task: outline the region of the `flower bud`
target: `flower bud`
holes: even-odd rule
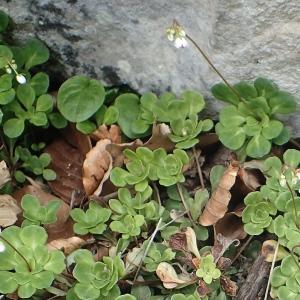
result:
[[[25,84],[26,83],[26,79],[24,75],[20,74],[17,74],[16,79],[20,84]]]

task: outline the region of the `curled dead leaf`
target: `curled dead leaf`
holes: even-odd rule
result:
[[[5,161],[3,159],[0,163],[0,188],[2,188],[5,184],[11,180],[10,173],[10,172]]]
[[[93,140],[97,141],[105,139],[108,139],[112,142],[110,143],[120,144],[121,142],[121,132],[120,127],[116,125],[112,125],[109,127],[104,124],[100,126],[99,127],[99,128],[94,131],[94,132],[90,134],[90,136]]]
[[[263,256],[265,257],[265,261],[270,263],[273,261],[276,247],[278,242],[274,240],[267,240],[263,243],[261,251]],[[279,245],[275,261],[279,261],[283,259],[285,256],[289,255],[289,252],[286,251],[285,248],[280,245]]]
[[[211,291],[203,280],[200,279],[198,282],[197,293],[198,291],[199,296],[203,297],[203,298],[211,292]]]
[[[12,196],[8,195],[0,195],[0,225],[1,227],[5,227],[9,226],[13,224],[17,221],[18,217],[16,216],[22,211],[18,205],[17,202]]]
[[[233,240],[237,239],[240,240],[246,238],[247,234],[244,230],[244,225],[241,218],[242,214],[242,209],[240,209],[235,211],[231,212],[225,214],[224,217],[214,224],[214,233],[215,239],[218,234],[221,234],[228,239],[232,239]]]
[[[180,284],[183,284],[189,281],[190,279],[191,278],[180,279],[175,270],[171,264],[165,262],[161,262],[157,267],[156,272],[157,275],[163,283],[164,287],[168,289],[172,289],[176,287]]]
[[[233,160],[225,171],[217,187],[208,201],[206,205],[204,210],[199,219],[199,223],[203,226],[209,226],[214,224],[220,219],[224,216],[228,209],[228,205],[231,198],[230,190],[235,183],[239,168],[238,162]]]
[[[154,124],[152,130],[152,135],[149,139],[144,145],[144,147],[146,147],[152,150],[154,150],[161,147],[165,149],[168,152],[172,151],[175,147],[175,144],[169,139],[169,135],[171,132],[170,127],[166,124],[162,123],[160,124]]]
[[[98,141],[96,145],[87,153],[83,165],[83,186],[88,196],[94,194],[98,196],[101,193],[103,184],[109,177],[112,166],[112,158],[110,154],[106,149],[106,146],[112,142],[108,139],[104,139]]]
[[[238,288],[237,283],[231,280],[230,279],[229,277],[222,275],[220,278],[220,283],[222,288],[227,295],[231,297],[235,297],[237,293]]]

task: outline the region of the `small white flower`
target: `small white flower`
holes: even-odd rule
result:
[[[292,180],[292,185],[296,185],[298,181],[298,177],[293,177]]]
[[[183,48],[187,47],[187,42],[185,38],[179,38],[179,37],[175,39],[174,44],[176,48]]]
[[[174,42],[175,47],[178,48],[183,48],[187,47],[188,44],[186,38],[186,34],[185,32],[179,23],[175,20],[174,19],[172,26],[167,29],[167,37],[169,41]]]
[[[280,178],[279,182],[281,186],[282,187],[286,187],[286,180],[285,175],[281,174],[281,178]]]
[[[0,253],[5,251],[5,247],[6,248],[3,242],[0,241]]]
[[[20,74],[17,74],[16,79],[20,84],[25,84],[26,83],[26,79],[24,75]]]
[[[12,69],[9,67],[7,66],[5,67],[6,73],[11,74],[12,73]]]

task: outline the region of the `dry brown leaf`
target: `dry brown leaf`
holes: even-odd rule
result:
[[[87,241],[79,237],[74,236],[69,238],[64,239],[64,238],[53,240],[49,243],[47,245],[48,249],[51,250],[63,250],[64,254],[67,255],[71,253],[75,250],[80,248],[88,243]]]
[[[237,293],[238,287],[237,283],[231,280],[230,279],[229,277],[222,275],[220,278],[220,283],[222,288],[227,295],[231,297],[235,297]]]
[[[215,238],[218,234],[222,234],[224,237],[229,238],[233,240],[237,239],[240,240],[246,238],[247,234],[244,230],[244,225],[241,218],[242,214],[242,209],[240,209],[240,210],[232,212],[226,213],[223,218],[214,224],[214,232]]]
[[[154,150],[161,147],[165,149],[168,152],[172,151],[175,147],[175,143],[174,143],[169,139],[169,135],[171,131],[168,125],[167,125],[163,123],[159,124],[154,124],[152,130],[152,135],[150,138],[143,146],[148,148],[152,150]]]
[[[119,144],[121,143],[121,132],[120,127],[116,125],[112,125],[108,128],[105,124],[102,125],[92,133],[91,132],[90,136],[93,140],[98,141],[104,139],[109,139],[112,143]]]
[[[125,149],[129,149],[135,151],[137,147],[143,146],[143,142],[141,140],[137,139],[129,143],[115,144],[111,143],[106,146],[106,150],[111,154],[113,162],[113,167],[121,167],[124,163],[124,157],[123,152]]]
[[[161,262],[157,267],[156,272],[157,276],[159,277],[163,284],[165,288],[170,289],[172,289],[176,287],[180,284],[184,284],[190,280],[190,278],[186,278],[182,277],[180,279],[180,275],[177,274],[175,270],[171,264],[165,262]]]
[[[228,205],[231,198],[230,190],[234,184],[238,173],[239,166],[237,161],[232,161],[224,173],[217,187],[208,201],[202,214],[199,219],[199,223],[203,226],[209,226],[214,224],[220,219],[224,216],[228,209]]]
[[[263,243],[261,251],[263,256],[265,257],[265,261],[270,262],[272,262],[274,258],[275,251],[278,242],[274,240],[267,240]],[[279,245],[275,261],[279,261],[281,260],[288,255],[289,255],[289,251],[288,253],[283,246]]]
[[[65,202],[61,200],[60,206],[57,213],[57,221],[52,224],[44,225],[48,233],[48,242],[60,238],[68,238],[74,236],[73,227],[73,222],[69,216],[70,207]],[[44,191],[36,186],[28,185],[16,191],[13,195],[17,201],[20,207],[21,199],[25,194],[29,194],[34,196],[39,199],[42,204],[46,204],[51,201],[58,198],[51,194]]]
[[[2,188],[5,184],[11,180],[10,173],[6,163],[3,159],[0,163],[0,188]]]
[[[263,175],[261,171],[259,169],[245,166],[244,164],[240,169],[238,173],[239,178],[241,179],[244,185],[248,188],[249,192],[255,191],[256,190],[263,184],[265,180]]]
[[[17,215],[22,211],[18,205],[17,202],[12,196],[8,195],[0,195],[0,225],[1,227],[5,227],[9,226],[13,224],[18,220]]]
[[[64,200],[68,203],[71,203],[71,201],[76,205],[80,204],[85,195],[84,190],[82,182],[82,162],[83,164],[82,154],[75,148],[62,138],[58,138],[52,143],[47,147],[45,151],[51,155],[51,161],[50,168],[54,170],[57,175],[57,179],[53,181],[49,181],[48,183],[54,193]]]
[[[109,178],[110,172],[112,168],[112,157],[106,149],[107,144],[108,146],[112,142],[108,139],[98,140],[97,144],[96,144],[87,154],[83,164],[83,186],[88,196],[94,194],[99,196],[102,190],[103,183]]]

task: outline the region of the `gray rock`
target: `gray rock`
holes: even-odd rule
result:
[[[275,0],[271,1],[257,0],[139,0],[14,0],[8,1],[0,0],[3,9],[7,11],[16,22],[17,38],[27,37],[30,32],[45,42],[53,52],[53,56],[59,67],[59,72],[62,77],[74,74],[84,74],[101,79],[108,85],[124,83],[140,92],[149,91],[162,92],[168,90],[178,93],[187,88],[200,89],[208,98],[208,113],[213,115],[221,105],[211,98],[209,88],[220,80],[191,45],[184,49],[175,49],[165,36],[165,30],[171,23],[173,18],[176,18],[209,55],[211,59],[231,83],[242,79],[251,80],[258,76],[263,76],[273,80],[283,88],[300,97],[300,0]],[[300,118],[298,112],[291,122],[295,135],[300,136]]]

